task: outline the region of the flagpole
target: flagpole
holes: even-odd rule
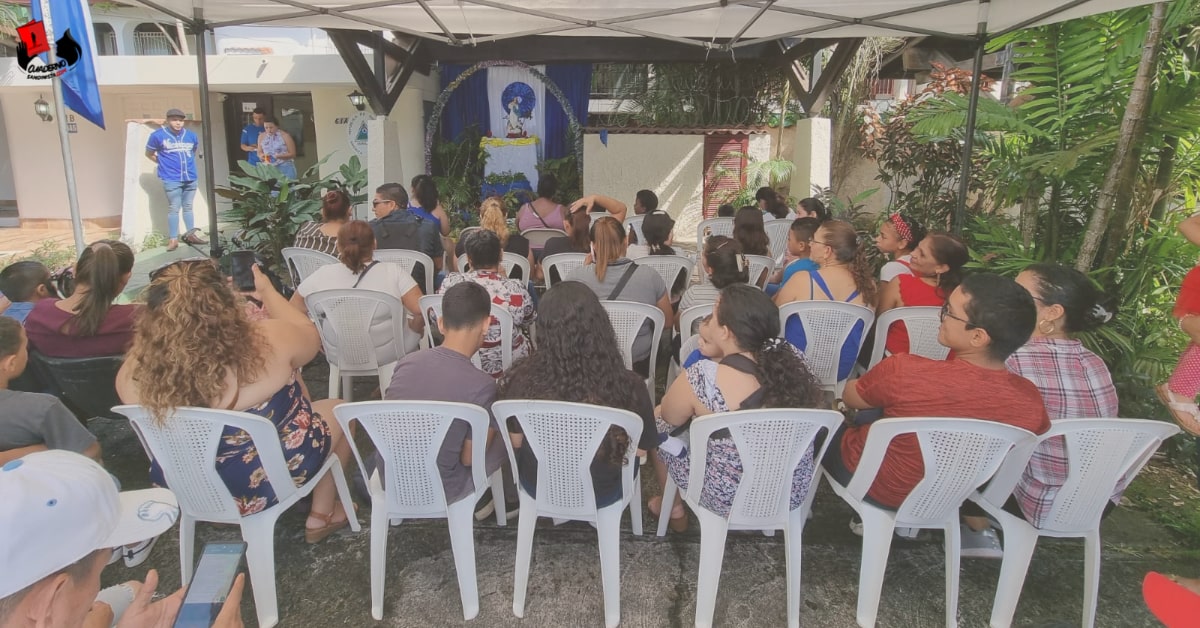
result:
[[[66,116],[67,109],[64,102],[60,75],[51,78],[53,97],[63,161],[71,220],[77,256],[81,255],[86,245],[82,225],[82,220],[79,208],[74,168]],[[46,33],[51,45],[47,55],[51,67],[58,61],[53,43],[58,40],[53,29],[50,0],[40,0],[43,17],[43,21],[47,26]]]

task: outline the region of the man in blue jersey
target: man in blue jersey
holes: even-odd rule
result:
[[[254,109],[252,113],[252,122],[243,128],[240,139],[241,149],[247,153],[247,161],[252,165],[259,163],[258,146],[259,135],[264,132],[265,110],[260,107]]]
[[[193,202],[197,187],[196,152],[199,142],[195,133],[184,128],[185,114],[181,110],[172,108],[166,112],[167,123],[151,134],[146,147],[146,156],[157,163],[157,176],[162,180],[168,203],[168,252],[178,248],[178,217],[181,209],[186,230],[183,236],[184,241],[193,244],[207,244],[194,227]]]

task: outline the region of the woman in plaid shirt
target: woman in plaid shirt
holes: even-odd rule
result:
[[[1061,265],[1040,263],[1029,266],[1015,280],[1029,291],[1037,308],[1037,325],[1031,339],[1008,358],[1006,364],[1009,370],[1033,382],[1041,392],[1050,419],[1118,417],[1118,399],[1109,371],[1103,360],[1072,338],[1072,334],[1093,329],[1114,317],[1112,310],[1102,304],[1106,298],[1083,273]],[[1064,437],[1055,437],[1044,442],[1038,447],[1013,495],[1022,514],[1032,525],[1040,527],[1059,490],[1066,482],[1069,468]],[[1106,509],[1105,515],[1118,503],[1124,487],[1123,481]]]

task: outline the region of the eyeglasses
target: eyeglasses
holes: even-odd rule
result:
[[[829,244],[815,239],[816,238],[810,238],[806,241],[810,246],[813,244],[820,244],[824,246],[833,248]]]
[[[396,202],[389,199],[373,199],[372,202],[372,206],[377,206],[384,203],[392,203]]]
[[[939,315],[940,321],[944,322],[944,319],[948,317],[963,323],[968,330],[977,328],[979,327],[968,320],[951,314],[949,310],[949,302],[945,301],[942,306]]]

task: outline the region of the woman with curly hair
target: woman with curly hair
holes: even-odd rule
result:
[[[253,269],[257,298],[263,302],[270,319],[251,323],[221,273],[210,262],[186,260],[164,268],[146,290],[147,306],[137,325],[134,343],[117,377],[116,389],[123,402],[145,406],[157,422],[169,421],[174,408],[186,406],[239,410],[267,418],[275,424],[291,478],[267,478],[254,445],[243,431],[227,427],[216,453],[216,470],[237,500],[242,517],[259,512],[277,502],[271,481],[305,482],[321,467],[330,453],[336,453],[343,465],[350,459],[349,446],[331,411],[341,400],[324,400],[312,403],[304,396],[297,371],[321,349],[317,330],[307,316],[291,306],[257,267]],[[306,542],[315,544],[348,523],[349,511],[336,503],[336,488],[327,474],[312,491],[312,504],[305,531]],[[152,461],[151,478],[155,484],[166,486],[160,467]]]
[[[677,378],[663,397],[656,429],[667,442],[659,449],[655,464],[660,486],[665,485],[668,472],[682,492],[687,490],[690,468],[689,451],[678,446],[690,422],[714,413],[759,408],[813,408],[821,404],[822,396],[818,382],[808,369],[800,352],[777,337],[779,326],[779,310],[761,290],[744,283],[735,283],[722,290],[711,316],[700,327],[700,350],[706,358],[687,368],[685,377]],[[727,431],[717,431],[708,446],[705,489],[700,503],[720,516],[728,515],[742,474],[742,468],[736,447]],[[797,508],[807,495],[814,465],[811,447],[795,470],[791,494],[791,508]],[[687,517],[678,493],[670,513],[670,527],[678,532],[687,528]],[[660,517],[663,509],[661,496],[649,500],[648,510]]]
[[[335,188],[325,193],[322,198],[321,213],[321,221],[308,221],[301,225],[296,234],[293,246],[319,251],[337,257],[337,244],[338,231],[350,220],[351,202],[345,191],[339,188]]]
[[[657,443],[654,425],[654,410],[644,381],[640,375],[626,368],[610,321],[598,298],[590,288],[580,282],[566,281],[556,285],[541,298],[538,309],[538,345],[533,354],[516,362],[509,371],[499,393],[499,399],[532,399],[583,403],[629,410],[642,418],[644,426],[638,446],[639,453],[652,450]],[[631,440],[623,430],[614,426],[600,445],[591,466],[597,507],[603,508],[622,498],[620,483],[623,455]],[[537,460],[532,453],[522,446],[522,431],[513,418],[507,424],[512,437],[520,482],[530,495],[536,495]],[[582,366],[588,370],[587,382],[566,374],[577,372]]]
[[[774,300],[778,306],[797,301],[837,301],[859,305],[872,309],[876,306],[877,286],[863,247],[854,226],[845,221],[831,220],[821,224],[810,241],[810,258],[820,266],[817,270],[796,272],[776,293]],[[840,353],[838,376],[839,380],[847,378],[856,360],[864,329],[860,320],[851,332]],[[802,351],[806,350],[806,334],[798,317],[793,316],[786,321],[785,338]]]
[[[127,244],[113,240],[99,240],[85,248],[74,267],[75,286],[70,296],[62,299],[39,299],[27,316],[25,325],[30,347],[47,356],[66,358],[80,358],[123,354],[132,340],[136,318],[143,309],[138,305],[119,305],[114,303],[124,290],[130,278],[134,262],[134,254]]]

